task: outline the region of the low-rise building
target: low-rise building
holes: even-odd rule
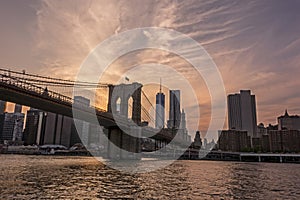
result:
[[[246,151],[250,149],[251,147],[251,139],[249,135],[248,137],[247,131],[237,130],[232,129],[230,130],[225,130],[219,131],[218,149],[224,151],[230,151],[235,152]]]
[[[284,115],[281,116],[277,118],[278,120],[278,130],[300,130],[300,116],[296,115],[289,115],[287,110],[286,110]]]
[[[276,153],[274,152],[300,152],[300,131],[296,130],[273,130],[268,132],[269,138],[269,140],[270,152]]]

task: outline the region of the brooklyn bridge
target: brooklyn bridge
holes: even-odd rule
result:
[[[165,125],[164,128],[158,129],[154,127],[156,110],[143,88],[142,84],[137,82],[115,85],[107,83],[94,83],[82,81],[66,80],[57,78],[26,73],[25,71],[20,72],[4,69],[0,69],[0,100],[22,105],[32,108],[73,118],[74,121],[84,121],[91,123],[99,124],[102,128],[101,132],[92,134],[99,134],[103,133],[107,138],[107,147],[106,156],[112,158],[123,158],[132,157],[143,150],[141,144],[140,138],[151,138],[155,143],[155,149],[163,147],[170,143],[180,148],[189,146],[190,140],[186,130]],[[92,90],[96,91],[97,96],[96,101],[86,105],[82,102],[78,101],[78,96],[74,96],[74,88],[78,91],[86,92]],[[149,111],[150,109],[154,111],[154,116]],[[120,151],[125,150],[126,154]],[[96,117],[97,120],[91,120]]]

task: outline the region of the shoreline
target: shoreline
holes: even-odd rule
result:
[[[241,157],[210,157],[209,153],[206,157],[202,158],[186,158],[182,157],[177,160],[181,160],[203,161],[216,161],[237,162],[245,162],[250,163],[248,162],[257,163],[279,163],[288,164],[286,163],[293,164],[300,164],[300,154],[273,154],[271,153],[267,154],[253,153],[249,153],[244,156],[243,153],[238,153],[243,156]],[[47,154],[39,152],[27,152],[23,151],[25,152],[1,152],[0,155],[14,155],[35,156],[47,156],[51,157],[53,156],[58,157],[62,156],[71,157],[94,157],[91,153],[87,151],[67,152],[56,152],[53,154]],[[153,156],[152,158],[162,158],[164,157],[158,156]],[[267,155],[270,157],[262,157],[265,156]],[[150,158],[148,157],[141,157],[144,158]]]

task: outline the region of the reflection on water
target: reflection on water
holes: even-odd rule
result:
[[[224,199],[299,199],[300,195],[300,165],[293,164],[247,163],[222,162],[204,161],[178,161],[166,168],[154,172],[141,174],[126,174],[109,168],[101,164],[92,157],[66,157],[6,155],[0,155],[0,199],[114,199]]]

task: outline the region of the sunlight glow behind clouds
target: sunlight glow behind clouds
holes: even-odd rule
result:
[[[261,1],[237,1],[233,0],[215,1],[200,1],[196,0],[180,1],[144,1],[134,0],[124,1],[108,0],[102,1],[68,0],[60,1],[56,0],[30,1],[19,7],[20,2],[12,0],[8,2],[1,2],[0,11],[5,10],[9,12],[2,12],[0,23],[2,31],[1,44],[5,44],[0,47],[0,64],[19,70],[25,69],[30,72],[64,78],[74,78],[81,63],[92,49],[105,39],[113,34],[134,28],[154,26],[171,28],[184,33],[192,37],[205,47],[216,63],[222,73],[227,93],[237,92],[241,89],[251,89],[257,97],[258,111],[258,120],[267,123],[274,123],[277,117],[287,108],[293,113],[300,113],[299,103],[299,71],[300,51],[299,46],[300,36],[299,15],[300,1],[292,1],[269,0]],[[176,59],[168,54],[154,54],[148,58],[149,54],[141,53],[132,56],[151,62],[157,60],[164,64],[172,63],[183,71],[185,70],[185,63],[176,63]],[[209,107],[209,100],[204,85],[198,86],[204,89],[204,94],[197,94],[204,106]],[[195,85],[204,83],[194,79]],[[29,31],[18,29],[25,26]],[[186,70],[185,74],[194,75]],[[119,67],[123,67],[121,62]],[[205,122],[201,124],[205,127]]]

